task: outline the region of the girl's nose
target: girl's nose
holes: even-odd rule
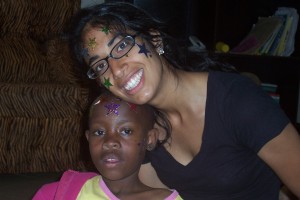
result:
[[[113,136],[109,136],[109,138],[107,138],[103,145],[103,148],[106,150],[114,149],[118,149],[120,148],[120,144],[118,140]]]

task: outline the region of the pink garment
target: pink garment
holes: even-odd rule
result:
[[[39,189],[33,198],[33,200],[75,200],[77,197],[82,187],[87,180],[97,175],[99,175],[98,174],[91,172],[79,172],[71,170],[65,171],[59,182],[50,183],[43,186]]]
[[[43,185],[37,192],[33,198],[33,200],[76,200],[77,197],[83,186],[86,182],[88,180],[95,176],[99,175],[98,174],[91,172],[79,172],[71,170],[69,170],[65,172],[61,178],[60,181],[47,184]],[[110,199],[118,199],[107,187],[102,178],[99,184],[99,185]],[[164,200],[172,200],[176,199],[179,195],[177,191],[176,190],[172,190],[172,194]]]
[[[109,189],[103,180],[104,179],[101,179],[99,184],[101,189],[102,189],[104,193],[108,196],[110,200],[121,200],[115,196]],[[163,200],[175,200],[178,196],[179,198],[179,195],[177,191],[175,190],[171,190],[172,192],[168,197]]]

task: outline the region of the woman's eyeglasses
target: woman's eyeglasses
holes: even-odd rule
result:
[[[109,58],[118,59],[122,58],[124,56],[132,49],[135,44],[135,37],[137,36],[133,36],[127,35],[129,36],[126,36],[114,46],[109,54],[106,58],[99,60],[91,66],[87,73],[87,76],[91,79],[95,79],[100,76],[104,74],[107,70],[109,66],[108,61]]]

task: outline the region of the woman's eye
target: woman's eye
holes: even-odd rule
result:
[[[100,72],[106,68],[107,64],[106,62],[100,62],[98,63],[97,63],[95,67],[95,71],[96,73]]]
[[[123,41],[122,43],[118,45],[117,51],[119,52],[124,50],[127,46],[128,45],[126,41]]]
[[[101,136],[105,134],[106,133],[102,130],[98,130],[94,132],[94,135],[99,136]]]
[[[130,129],[124,129],[120,132],[121,134],[122,135],[127,136],[131,134],[132,132],[132,130]]]

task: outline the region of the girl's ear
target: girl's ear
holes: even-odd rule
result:
[[[86,129],[85,134],[87,141],[89,141],[89,130],[87,130]]]
[[[149,151],[153,150],[156,146],[158,138],[158,136],[159,132],[157,128],[155,128],[151,129],[148,133],[148,137],[146,149]]]

